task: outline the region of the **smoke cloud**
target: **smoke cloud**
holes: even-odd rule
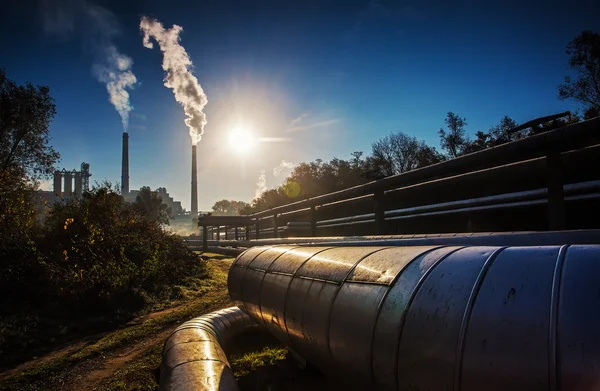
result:
[[[283,171],[288,170],[292,171],[295,165],[294,163],[290,161],[290,162],[283,160],[282,160],[280,164],[276,167],[273,170],[273,176],[278,177]]]
[[[86,50],[94,57],[92,71],[97,80],[105,84],[109,95],[109,100],[121,117],[124,130],[128,129],[129,115],[133,108],[130,103],[128,89],[134,88],[137,80],[131,69],[133,62],[131,58],[119,52],[112,40],[120,33],[119,25],[113,13],[105,8],[84,0],[40,0],[39,9],[42,19],[42,25],[46,33],[55,35],[66,41],[72,34],[83,38]]]
[[[130,69],[133,63],[129,57],[118,52],[115,46],[110,46],[106,48],[107,56],[107,61],[106,65],[95,64],[94,68],[95,74],[99,81],[105,83],[109,96],[109,101],[115,108],[121,117],[124,131],[127,131],[129,122],[129,114],[133,109],[130,103],[128,88],[133,88],[137,81],[135,76]]]
[[[162,68],[166,73],[164,80],[164,85],[172,89],[176,100],[183,106],[187,117],[184,123],[188,126],[193,145],[197,144],[200,140],[207,122],[203,109],[207,102],[207,98],[197,79],[191,72],[192,63],[186,51],[179,43],[182,27],[175,25],[167,31],[159,21],[143,17],[140,23],[140,29],[144,32],[143,45],[148,48],[153,49],[152,38],[157,42],[163,54]]]
[[[267,189],[267,184],[266,171],[262,170],[256,185],[257,187],[255,191],[255,197],[253,198],[259,198]]]

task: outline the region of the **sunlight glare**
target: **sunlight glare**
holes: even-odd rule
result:
[[[235,151],[239,153],[246,153],[254,148],[257,142],[256,138],[249,129],[241,126],[237,126],[229,135],[229,140],[231,148]]]

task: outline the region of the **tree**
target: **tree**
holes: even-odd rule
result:
[[[149,187],[146,186],[141,188],[134,203],[134,207],[143,215],[146,220],[151,221],[156,221],[162,224],[169,224],[169,218],[171,211],[169,207],[162,202],[162,198],[156,191],[152,191]]]
[[[415,168],[419,168],[424,167],[441,162],[445,160],[445,156],[439,152],[438,152],[436,148],[427,145],[423,142],[421,142],[420,146],[417,152],[417,164]]]
[[[577,75],[574,80],[569,76],[565,76],[565,83],[558,87],[559,98],[563,100],[568,99],[572,99],[582,104],[586,110],[591,108],[600,109],[600,34],[589,31],[584,31],[567,45],[566,52],[570,57],[569,62],[569,67],[574,70]]]
[[[588,107],[584,112],[584,118],[582,119],[586,120],[600,116],[600,108],[594,107]]]
[[[520,139],[528,136],[527,130],[523,130],[516,132],[508,132],[517,126],[516,122],[508,116],[504,116],[501,120],[498,125],[492,126],[487,133],[479,130],[475,135],[475,139],[471,141],[467,141],[463,153],[471,153]]]
[[[58,162],[60,155],[49,144],[50,139],[49,128],[50,123],[56,112],[54,101],[50,94],[49,88],[45,86],[34,87],[30,82],[21,87],[6,77],[5,71],[0,68],[0,168],[4,171],[10,170],[30,177],[41,176],[49,176],[53,170],[54,164]]]
[[[240,210],[244,209],[250,205],[245,202],[241,201],[237,201],[222,199],[224,200],[217,201],[212,207],[213,215],[218,216],[226,216],[224,215],[231,216],[240,215]]]
[[[442,127],[439,131],[440,143],[443,150],[445,150],[450,158],[455,158],[465,153],[466,148],[468,143],[468,139],[465,135],[466,118],[462,118],[454,113],[449,111],[445,120],[448,131],[445,131]]]
[[[527,137],[526,131],[520,131],[509,133],[510,130],[517,127],[519,125],[513,119],[508,116],[504,116],[500,121],[500,123],[490,128],[488,132],[489,138],[488,146],[491,147],[513,141],[523,138]]]
[[[377,173],[377,177],[383,177],[400,174],[404,172],[436,163],[444,159],[434,148],[428,146],[423,142],[402,132],[396,132],[384,137],[372,144],[372,155],[368,161],[369,169]]]

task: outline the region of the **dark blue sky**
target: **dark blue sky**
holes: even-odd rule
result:
[[[584,29],[600,31],[600,7],[597,1],[506,2],[300,1],[97,1],[93,3],[111,11],[121,31],[113,40],[120,52],[131,57],[138,84],[130,94],[133,107],[130,130],[131,188],[164,186],[189,209],[190,143],[182,108],[162,82],[161,52],[144,48],[138,26],[142,15],[158,18],[167,27],[177,24],[183,27],[182,42],[195,66],[194,72],[208,96],[207,114],[208,124],[199,147],[199,207],[206,211],[217,199],[230,198],[251,201],[259,174],[265,169],[269,188],[282,181],[271,172],[283,160],[295,162],[336,157],[347,158],[354,150],[369,152],[371,142],[398,129],[438,147],[437,133],[449,110],[467,118],[469,133],[487,129],[507,114],[520,123],[541,116],[578,108],[574,103],[558,101],[555,90],[567,73],[566,44]],[[93,53],[88,36],[90,27],[73,20],[73,29],[53,35],[44,30],[45,11],[50,5],[82,3],[76,0],[40,1],[13,1],[1,14],[0,64],[14,81],[49,85],[59,111],[52,125],[53,142],[62,155],[61,167],[73,169],[83,161],[90,162],[94,180],[120,181],[121,120],[109,101],[105,87],[92,76]],[[236,123],[245,125],[262,137],[287,137],[287,142],[263,143],[245,157],[234,157],[226,137]]]

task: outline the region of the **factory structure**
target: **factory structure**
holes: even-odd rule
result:
[[[127,132],[124,132],[122,138],[122,158],[121,181],[121,193],[127,202],[134,202],[140,190],[130,190],[130,186],[129,181],[130,177],[129,172],[129,136]],[[171,217],[176,217],[186,215],[180,201],[175,201],[169,194],[166,188],[160,187],[155,190],[162,199],[162,202],[170,208],[171,212]],[[192,200],[192,209],[194,208],[194,204]]]
[[[82,162],[79,170],[56,170],[53,175],[53,191],[39,190],[38,194],[40,198],[40,204],[50,204],[72,196],[80,196],[85,192],[90,191],[90,177],[92,176],[89,163]],[[180,201],[176,201],[169,194],[166,188],[160,187],[155,190],[162,199],[162,202],[170,208],[172,218],[191,216],[197,218],[198,214],[197,201],[197,181],[196,158],[196,146],[192,146],[192,190],[191,213],[184,210]],[[135,202],[137,196],[141,190],[130,190],[129,159],[129,136],[127,132],[124,132],[122,138],[122,158],[121,181],[121,193],[126,202]]]
[[[84,192],[89,190],[89,178],[91,177],[90,168],[90,163],[82,162],[80,167],[80,171],[72,170],[71,172],[64,169],[61,171],[58,170],[54,172],[53,181],[53,192],[57,197],[69,196],[74,194],[79,196]]]

